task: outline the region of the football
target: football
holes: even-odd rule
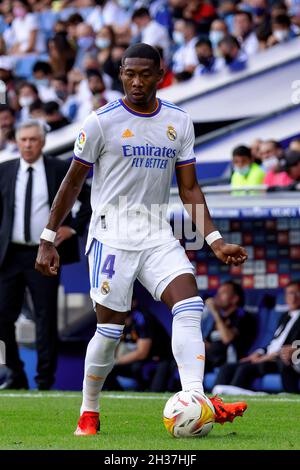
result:
[[[166,404],[163,413],[163,422],[168,432],[174,437],[204,437],[211,431],[214,421],[214,408],[211,402],[205,395],[195,391],[180,391],[171,397]]]

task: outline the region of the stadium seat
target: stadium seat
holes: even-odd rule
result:
[[[16,63],[15,70],[15,75],[22,78],[27,79],[31,77],[32,75],[32,71],[33,67],[39,58],[39,56],[35,54],[31,54],[33,55],[27,55],[27,56],[23,58],[19,58]]]

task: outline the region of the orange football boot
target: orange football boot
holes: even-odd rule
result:
[[[220,424],[224,424],[226,422],[232,422],[236,416],[243,416],[243,414],[246,410],[248,405],[246,403],[242,402],[228,403],[224,403],[222,399],[217,396],[213,396],[215,397],[209,398],[214,407],[215,411],[215,422]]]
[[[93,435],[97,434],[100,430],[100,427],[99,412],[86,411],[80,416],[77,427],[74,433],[75,436]]]

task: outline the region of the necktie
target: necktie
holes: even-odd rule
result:
[[[25,196],[25,201],[24,222],[24,233],[26,243],[31,241],[30,227],[31,217],[31,213],[32,193],[33,169],[32,167],[28,167],[27,171],[28,173],[28,177]]]
[[[287,313],[284,319],[280,325],[278,327],[276,331],[275,330],[274,338],[278,338],[283,332],[285,329],[287,325],[287,324],[291,318]]]

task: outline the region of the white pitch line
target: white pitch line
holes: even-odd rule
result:
[[[0,401],[1,397],[8,398],[80,398],[80,394],[64,393],[55,393],[51,394],[47,393],[0,393]],[[150,395],[143,396],[120,394],[115,395],[111,394],[106,394],[101,396],[104,398],[114,399],[143,400],[167,400],[171,395],[164,396]],[[300,398],[276,397],[269,397],[267,394],[266,396],[256,397],[250,396],[244,397],[245,400],[250,402],[261,402],[265,401],[277,403],[287,402],[300,403]],[[237,401],[238,397],[229,396],[225,396],[224,400],[233,401]]]

